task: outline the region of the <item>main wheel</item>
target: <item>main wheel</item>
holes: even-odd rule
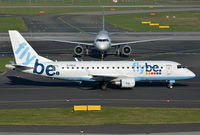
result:
[[[100,83],[100,87],[102,90],[106,90],[107,88],[107,83],[103,82],[104,83]]]

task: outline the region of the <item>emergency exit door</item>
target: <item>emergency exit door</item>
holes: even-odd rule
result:
[[[172,71],[172,65],[166,65],[167,75],[171,75]]]

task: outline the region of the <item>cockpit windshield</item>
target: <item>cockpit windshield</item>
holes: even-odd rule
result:
[[[97,39],[96,42],[105,42],[105,41],[109,42],[109,40],[107,39]]]
[[[179,69],[184,68],[186,67],[183,65],[177,65],[178,70]]]

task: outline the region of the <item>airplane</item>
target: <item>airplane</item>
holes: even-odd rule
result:
[[[187,68],[179,63],[171,61],[77,61],[79,60],[73,61],[54,61],[46,58],[39,55],[22,36],[19,32],[14,30],[10,30],[9,33],[10,38],[15,59],[15,62],[11,64],[7,64],[6,67],[10,69],[27,73],[39,75],[53,78],[57,79],[61,79],[71,81],[77,81],[81,82],[86,81],[95,82],[99,82],[101,88],[106,90],[108,82],[119,86],[122,88],[131,88],[135,87],[135,84],[140,81],[144,81],[167,80],[169,88],[172,88],[176,80],[181,80],[194,78],[195,74]]]
[[[100,57],[103,59],[105,52],[106,52],[113,47],[115,47],[116,53],[117,56],[124,55],[126,56],[132,53],[132,49],[130,45],[129,47],[129,44],[141,43],[154,41],[167,40],[172,38],[167,38],[153,39],[145,40],[131,41],[127,42],[113,43],[111,41],[110,35],[114,35],[115,34],[119,35],[119,31],[118,33],[109,33],[109,32],[105,30],[104,17],[104,7],[103,9],[103,14],[102,25],[102,29],[100,32],[96,33],[88,33],[91,34],[96,34],[96,36],[93,42],[93,43],[82,42],[74,41],[61,40],[51,39],[43,39],[41,40],[51,41],[67,43],[77,44],[74,49],[74,53],[76,56],[80,56],[84,54],[85,51],[85,55],[89,55],[89,49],[93,47],[94,48],[99,51],[100,51],[102,56]],[[85,46],[85,50],[84,52],[84,47],[82,46]]]

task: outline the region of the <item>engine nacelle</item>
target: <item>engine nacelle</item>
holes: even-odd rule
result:
[[[79,45],[77,45],[74,49],[74,53],[77,55],[82,55],[84,51],[83,47]]]
[[[131,54],[132,50],[132,48],[128,45],[126,45],[122,47],[122,54],[127,55]]]
[[[125,79],[121,79],[120,81],[111,82],[116,85],[121,86],[121,88],[133,88],[135,85],[135,79],[133,78],[123,78]]]
[[[128,78],[120,80],[121,86],[121,88],[133,88],[135,85],[135,79],[133,78]]]

